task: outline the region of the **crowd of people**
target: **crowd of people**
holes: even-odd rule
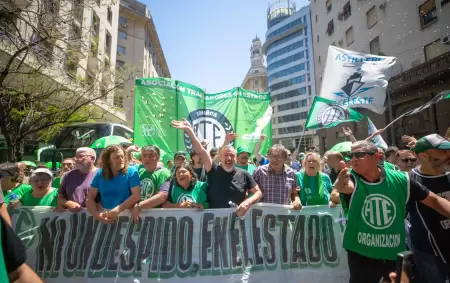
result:
[[[157,208],[182,208],[198,210],[235,207],[237,216],[243,216],[256,202],[287,205],[297,210],[310,205],[327,205],[332,208],[341,203],[345,217],[344,248],[347,252],[350,272],[350,282],[379,282],[383,278],[389,281],[389,273],[395,270],[397,254],[408,249],[413,250],[421,282],[444,282],[450,278],[450,245],[447,239],[450,234],[450,142],[436,134],[426,136],[418,140],[411,137],[405,138],[410,148],[400,150],[396,147],[380,148],[370,141],[379,131],[364,141],[356,141],[348,127],[342,130],[353,142],[350,152],[338,152],[330,151],[321,156],[315,151],[300,153],[296,150],[292,153],[280,144],[273,145],[264,156],[260,151],[265,135],[261,136],[252,155],[247,146],[241,146],[236,149],[230,144],[238,137],[235,133],[227,134],[222,147],[207,150],[208,142],[197,138],[189,121],[172,121],[172,126],[184,132],[191,139],[194,150],[188,154],[182,151],[176,152],[173,159],[164,166],[160,161],[161,150],[154,144],[141,147],[114,145],[106,147],[98,158],[95,150],[88,148],[78,148],[75,157],[63,160],[61,173],[55,178],[48,168],[38,168],[32,172],[27,183],[24,178],[25,166],[20,163],[0,163],[0,177],[4,200],[0,213],[6,221],[10,221],[6,207],[13,209],[19,206],[52,206],[58,211],[67,210],[74,213],[85,207],[94,218],[106,224],[115,222],[119,214],[127,210],[131,211],[132,221],[137,222],[142,210]]]

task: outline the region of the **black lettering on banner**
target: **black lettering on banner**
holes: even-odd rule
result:
[[[109,258],[106,270],[108,277],[113,277],[117,276],[117,272],[119,271],[119,263],[115,260],[119,255],[120,250],[123,237],[122,228],[125,223],[130,223],[130,217],[126,216],[119,216],[117,222],[116,229],[111,229],[110,232],[112,235],[111,247],[109,249]]]
[[[69,235],[69,239],[68,243],[66,247],[65,268],[69,271],[68,273],[64,272],[66,277],[71,277],[78,265],[79,255],[80,251],[79,240],[80,240],[78,227],[80,227],[79,220],[79,215],[82,215],[77,213],[73,213],[70,217],[70,223],[71,223]]]
[[[228,228],[228,217],[215,217],[214,228],[213,262],[214,270],[217,269],[219,270],[218,274],[226,273],[227,269],[229,271],[230,265],[229,267],[228,244],[227,234]]]
[[[278,215],[277,219],[279,223],[280,221],[281,223],[281,230],[280,234],[281,240],[281,264],[282,268],[286,268],[289,261],[288,251],[287,246],[287,230],[289,222],[294,222],[295,220],[295,216],[293,215]]]
[[[292,251],[291,266],[294,267],[302,266],[308,264],[306,250],[305,246],[306,234],[305,228],[306,216],[304,215],[297,215],[296,219],[295,229],[292,236]]]
[[[161,254],[161,264],[160,271],[163,273],[168,273],[174,271],[176,266],[176,259],[177,237],[177,219],[174,217],[166,217],[164,225],[164,233],[162,249]],[[163,278],[167,278],[167,275],[163,275]]]
[[[53,219],[47,218],[42,219],[39,229],[40,240],[37,249],[37,266],[36,271],[42,278],[57,278],[59,270],[61,266],[61,253],[65,235],[66,225],[65,221],[57,221],[59,217],[54,217]]]
[[[142,268],[142,264],[147,262],[151,254],[151,250],[153,249],[155,236],[154,231],[155,231],[156,221],[154,217],[149,216],[139,220],[137,231],[141,231],[139,238],[138,249],[138,253],[136,263],[136,272],[137,272],[136,276],[141,277]],[[142,229],[139,228],[142,227]]]
[[[187,273],[190,269],[192,264],[193,232],[194,226],[193,221],[191,217],[184,216],[180,219],[179,224],[179,233],[177,233],[178,237],[178,264],[179,270],[178,277],[184,277],[188,275]]]
[[[148,277],[151,278],[157,278],[158,276],[159,267],[161,254],[161,240],[162,234],[163,236],[162,230],[164,223],[164,218],[162,217],[158,217],[156,221],[155,238],[151,260],[150,267],[148,271]]]
[[[275,215],[269,214],[268,214],[264,216],[263,225],[263,238],[266,244],[266,245],[263,249],[263,251],[264,259],[267,265],[275,265],[273,266],[275,269],[276,265],[276,260],[275,243],[275,239],[271,233],[270,234],[270,230],[275,230],[276,224],[276,219]]]
[[[92,249],[100,222],[95,220],[93,217],[85,213],[81,213],[81,219],[80,223],[84,223],[80,228],[81,241],[80,248],[81,250],[80,255],[80,259],[81,259],[76,272],[77,276],[85,277],[84,272],[88,266],[88,261],[91,254]]]
[[[135,223],[130,221],[128,227],[127,232],[125,236],[124,246],[125,252],[120,255],[119,258],[120,266],[120,270],[126,273],[126,274],[131,276],[130,272],[135,268],[136,256],[137,251],[136,250],[136,244],[133,239],[132,237],[137,226]]]
[[[322,260],[321,258],[320,241],[320,219],[318,215],[310,215],[308,221],[308,253],[309,261],[310,265],[314,265],[316,266],[320,264]]]
[[[245,224],[245,219],[241,218],[238,219],[238,220],[240,224],[241,239],[243,258],[243,262],[245,266],[252,265],[253,265],[253,260],[249,258],[248,251],[247,236],[246,232],[247,230]],[[236,212],[232,213],[235,214],[235,213]]]
[[[91,278],[97,278],[103,276],[101,271],[105,268],[108,254],[108,248],[110,245],[109,243],[108,245],[107,234],[110,227],[109,226],[114,224],[100,224],[100,231],[95,245],[94,246],[94,252],[91,261],[88,277]]]
[[[212,266],[212,264],[211,260],[208,260],[208,256],[211,250],[212,246],[212,233],[209,229],[210,223],[212,223],[214,219],[214,214],[212,213],[205,212],[203,215],[202,219],[201,234],[201,253],[200,257],[201,261],[201,271],[206,271],[208,275],[211,270]]]
[[[239,229],[236,228],[236,224],[239,223],[238,219],[235,213],[234,212],[231,216],[230,223],[230,238],[231,260],[231,268],[237,273],[241,271],[236,269],[242,267],[242,260],[237,260],[239,259],[238,252],[238,246],[240,246],[240,244]]]
[[[255,267],[259,266],[263,266],[264,260],[260,253],[261,237],[261,230],[258,226],[257,224],[261,222],[258,220],[260,220],[263,214],[261,209],[257,209],[255,208],[251,211],[252,233],[252,238],[254,255],[255,263]]]
[[[325,215],[320,217],[321,222],[322,246],[323,254],[325,261],[326,265],[336,266],[339,262],[338,252],[335,241],[333,225],[333,219],[331,215]]]

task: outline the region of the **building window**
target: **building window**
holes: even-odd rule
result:
[[[312,91],[311,86],[308,86],[308,93],[310,97],[312,95]]]
[[[293,109],[297,109],[298,108],[307,106],[307,99],[303,99],[303,100],[296,101],[287,103],[286,104],[282,104],[277,106],[279,112],[280,111],[284,111]]]
[[[373,6],[366,14],[367,21],[367,25],[368,29],[369,29],[374,26],[377,22],[377,13],[376,6]]]
[[[441,3],[441,7],[443,7],[445,5],[450,3],[450,0],[442,0]]]
[[[286,99],[294,97],[299,96],[306,94],[306,89],[305,87],[301,87],[303,88],[296,89],[282,93],[276,95],[272,95],[271,98],[272,102]]]
[[[111,56],[111,50],[112,38],[111,34],[107,31],[106,31],[105,48],[108,56]]]
[[[316,22],[318,22],[318,15],[315,16]]]
[[[294,50],[296,50],[302,47],[303,47],[303,40],[296,42],[280,49],[271,53],[267,56],[267,60],[268,64],[270,64],[272,60],[276,57],[283,55]]]
[[[305,57],[305,53],[306,52],[302,51],[298,53],[285,58],[275,62],[271,64],[267,67],[267,70],[270,72],[274,69],[293,62],[304,58]]]
[[[305,47],[308,47],[308,39],[307,38],[303,41],[305,41]]]
[[[126,48],[123,46],[117,45],[117,53],[120,54],[126,54]]]
[[[114,95],[114,99],[113,102],[114,106],[122,108],[123,106],[123,94],[121,92],[117,91],[116,91]]]
[[[319,42],[319,35],[317,35],[317,42]]]
[[[326,0],[326,8],[328,14],[331,10],[332,8],[332,0]]]
[[[343,8],[343,16],[344,20],[348,19],[351,15],[351,7],[350,2],[351,1],[347,2]]]
[[[124,67],[125,63],[124,61],[116,60],[116,68],[119,69]]]
[[[298,84],[305,82],[305,75],[300,75],[302,76],[295,77],[291,79],[277,83],[273,85],[270,87],[270,91],[274,91],[283,88],[293,85]]]
[[[438,20],[436,10],[435,0],[427,0],[425,3],[420,6],[419,7],[419,13],[421,20],[421,24],[422,28],[424,28]]]
[[[425,60],[428,61],[444,53],[444,48],[442,48],[442,46],[441,39],[438,39],[433,42],[429,44],[424,47]]]
[[[333,18],[328,24],[327,31],[326,29],[326,34],[330,35],[329,36],[333,34],[334,32],[334,25]]]
[[[377,37],[371,41],[370,44],[370,53],[375,55],[379,55],[381,53],[380,46],[379,37]]]
[[[127,40],[125,39],[127,39],[127,33],[123,31],[119,31],[118,36],[119,34],[119,39]]]
[[[354,36],[353,27],[350,27],[346,32],[346,38],[347,46],[351,45],[354,41]]]
[[[255,80],[255,85],[258,85],[258,80]]]
[[[108,7],[107,10],[107,19],[110,24],[112,23],[112,11],[111,7]]]
[[[128,25],[128,19],[125,18],[120,16],[119,19],[119,25],[122,27],[127,27]]]
[[[308,68],[310,68],[309,65],[309,61],[307,61],[306,64],[306,70],[309,71],[311,70]]]

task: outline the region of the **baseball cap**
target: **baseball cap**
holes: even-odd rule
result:
[[[49,169],[45,168],[37,168],[39,169],[34,170],[31,176],[32,177],[33,177],[37,174],[41,173],[46,174],[52,178],[53,178],[53,175]]]
[[[186,157],[186,153],[182,151],[179,151],[175,153],[174,158],[175,159],[180,156]]]
[[[421,138],[417,141],[413,149],[412,149],[415,153],[419,153],[424,152],[430,149],[446,150],[450,150],[450,142],[445,139],[441,136],[437,134],[432,134]]]
[[[242,153],[249,153],[247,154],[251,155],[251,153],[248,148],[247,146],[240,146],[239,148],[238,146],[237,152],[237,156],[241,154]]]

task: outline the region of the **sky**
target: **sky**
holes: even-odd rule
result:
[[[148,6],[152,15],[172,78],[188,83],[204,89],[209,93],[214,93],[228,90],[241,85],[251,65],[249,48],[256,35],[264,42],[267,25],[266,19],[269,0],[139,0]],[[297,10],[308,4],[309,0],[297,0]]]

